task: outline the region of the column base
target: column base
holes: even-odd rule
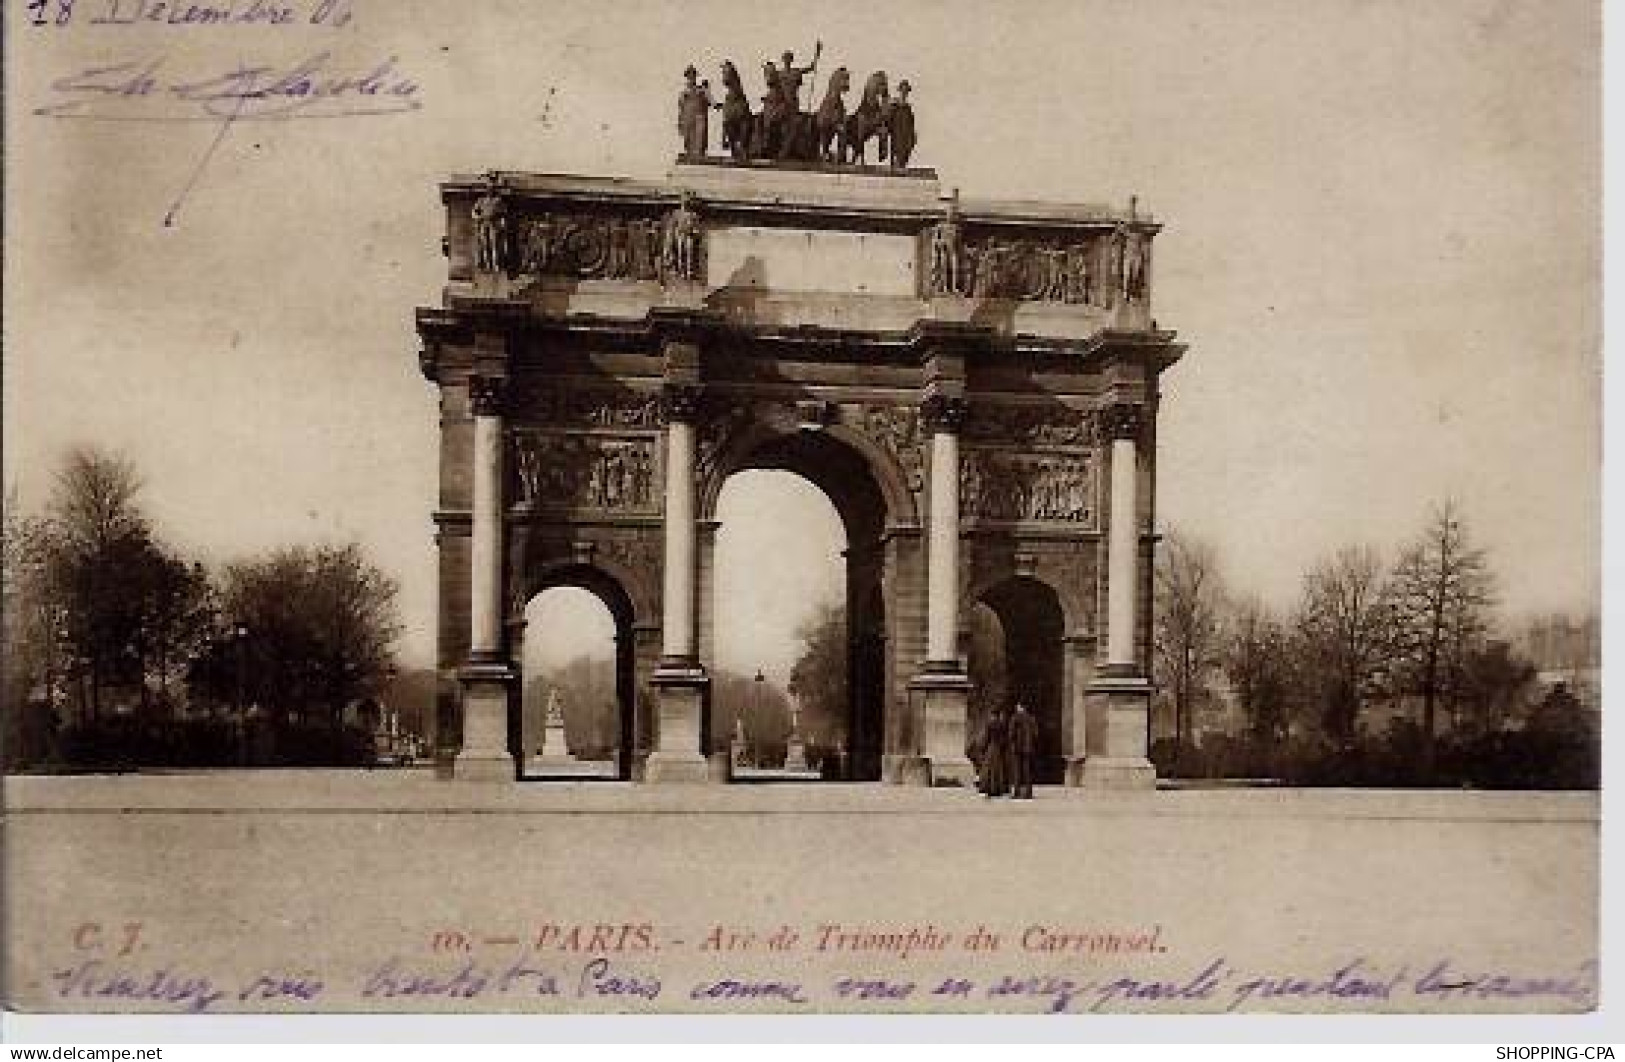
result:
[[[922,756],[905,756],[897,758],[894,778],[895,784],[911,787],[928,788],[933,784],[932,762],[929,758]]]
[[[1143,676],[1106,673],[1099,677],[1087,688],[1087,710],[1097,721],[1088,730],[1102,737],[1101,748],[1088,747],[1085,757],[1068,761],[1067,784],[1104,789],[1149,789],[1155,786],[1156,772],[1148,757],[1147,735],[1151,689],[1149,682]]]
[[[664,662],[650,680],[655,689],[658,702],[657,748],[650,753],[644,765],[642,781],[648,784],[703,784],[717,781],[711,760],[703,751],[703,709],[709,678],[701,667]]]
[[[514,677],[512,670],[502,663],[472,662],[458,673],[462,684],[463,746],[452,763],[451,778],[458,781],[493,783],[517,781],[516,761],[507,746],[510,690]]]
[[[917,731],[921,736],[920,754],[905,761],[903,768],[903,783],[907,784],[975,786],[975,768],[966,754],[969,680],[961,671],[936,671],[926,670],[909,683],[910,694],[918,698],[919,716]],[[915,761],[923,761],[923,778]]]
[[[1156,780],[1155,768],[1148,759],[1090,757],[1082,763],[1077,782],[1072,781],[1070,764],[1068,783],[1094,789],[1130,789],[1149,790],[1155,788]]]
[[[713,782],[711,762],[706,758],[698,756],[687,757],[654,753],[644,763],[641,780],[644,784],[706,784]]]
[[[507,754],[494,755],[465,752],[459,753],[453,764],[451,778],[456,781],[486,783],[511,783],[516,781],[516,770],[514,758]]]

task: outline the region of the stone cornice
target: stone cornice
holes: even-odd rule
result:
[[[873,168],[842,167],[827,170],[768,166],[739,167],[717,163],[700,166],[701,174],[736,177],[741,187],[734,195],[718,189],[714,180],[693,192],[702,201],[706,215],[727,222],[803,228],[919,233],[942,219],[933,172],[876,175]],[[497,174],[502,195],[509,200],[560,208],[647,213],[676,207],[684,187],[682,183],[556,174],[536,174],[508,171]],[[1071,231],[1104,232],[1122,225],[1154,236],[1163,226],[1150,216],[1103,205],[971,198],[960,202],[960,218],[966,226],[1062,233]],[[879,202],[875,205],[822,201],[815,190],[799,195],[774,189],[774,194],[749,194],[753,174],[769,179],[786,174],[838,180],[844,176],[894,183],[919,182],[927,191],[917,204]],[[484,175],[455,175],[440,185],[441,200],[448,205],[473,201],[488,190]]]
[[[721,351],[770,346],[776,356],[860,364],[914,365],[946,351],[978,359],[1040,358],[1052,362],[1054,370],[1090,371],[1105,361],[1124,359],[1143,360],[1159,373],[1179,361],[1187,348],[1172,330],[1130,331],[1104,330],[1083,338],[997,335],[984,327],[924,319],[905,331],[875,331],[804,326],[750,326],[729,322],[712,313],[660,309],[639,320],[577,315],[561,318],[536,317],[523,302],[454,299],[450,308],[419,308],[416,317],[422,343],[419,365],[427,379],[438,381],[448,350],[470,344],[477,331],[506,326],[517,337],[589,337],[605,348],[652,354],[666,341],[702,342],[709,349]]]

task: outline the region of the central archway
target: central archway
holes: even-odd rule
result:
[[[895,470],[876,466],[880,456],[867,452],[863,437],[843,438],[840,430],[759,422],[740,432],[720,454],[709,481],[702,485],[702,517],[709,532],[702,544],[701,649],[708,661],[715,661],[714,630],[719,607],[726,607],[716,594],[715,557],[718,504],[724,483],[734,474],[751,470],[775,470],[793,474],[821,492],[834,508],[844,535],[844,576],[840,602],[844,615],[843,663],[846,675],[846,703],[840,717],[840,739],[835,749],[820,749],[819,777],[830,780],[881,781],[886,752],[902,721],[888,719],[889,690],[893,677],[888,650],[888,613],[885,586],[887,528],[901,497],[913,503]],[[713,742],[713,755],[725,754],[726,742]],[[772,563],[770,552],[762,562]]]

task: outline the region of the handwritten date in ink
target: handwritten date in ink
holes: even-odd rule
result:
[[[303,25],[341,28],[351,23],[354,18],[350,0],[306,0],[297,4],[272,0],[217,0],[201,3],[184,0],[31,0],[25,5],[32,25],[67,27],[77,22],[97,26],[160,25],[178,27],[217,26],[284,26]]]

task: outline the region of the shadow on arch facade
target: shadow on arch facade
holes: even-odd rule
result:
[[[1160,375],[1183,349],[1150,318],[1149,246],[1160,226],[1134,210],[945,200],[931,173],[843,174],[678,165],[665,184],[508,174],[445,183],[449,283],[441,306],[418,310],[422,370],[440,391],[439,658],[446,692],[437,719],[447,775],[471,779],[512,780],[524,603],[550,585],[579,585],[599,595],[616,619],[625,777],[650,783],[728,781],[725,750],[709,748],[709,684],[716,617],[730,605],[713,595],[716,499],[727,476],[747,468],[787,469],[827,493],[847,531],[850,777],[906,784],[968,784],[975,668],[967,670],[967,624],[975,608],[995,613],[1023,695],[1043,700],[1046,777],[1075,784],[1147,785],[1148,638],[1156,415]],[[635,234],[657,231],[679,212],[697,242],[681,271],[639,259]],[[944,245],[971,270],[1000,269],[1000,283],[969,293],[934,288]],[[1044,271],[1075,260],[1080,272],[1065,284]],[[500,239],[476,231],[493,212],[505,219]],[[1133,242],[1133,283],[1120,267]]]

